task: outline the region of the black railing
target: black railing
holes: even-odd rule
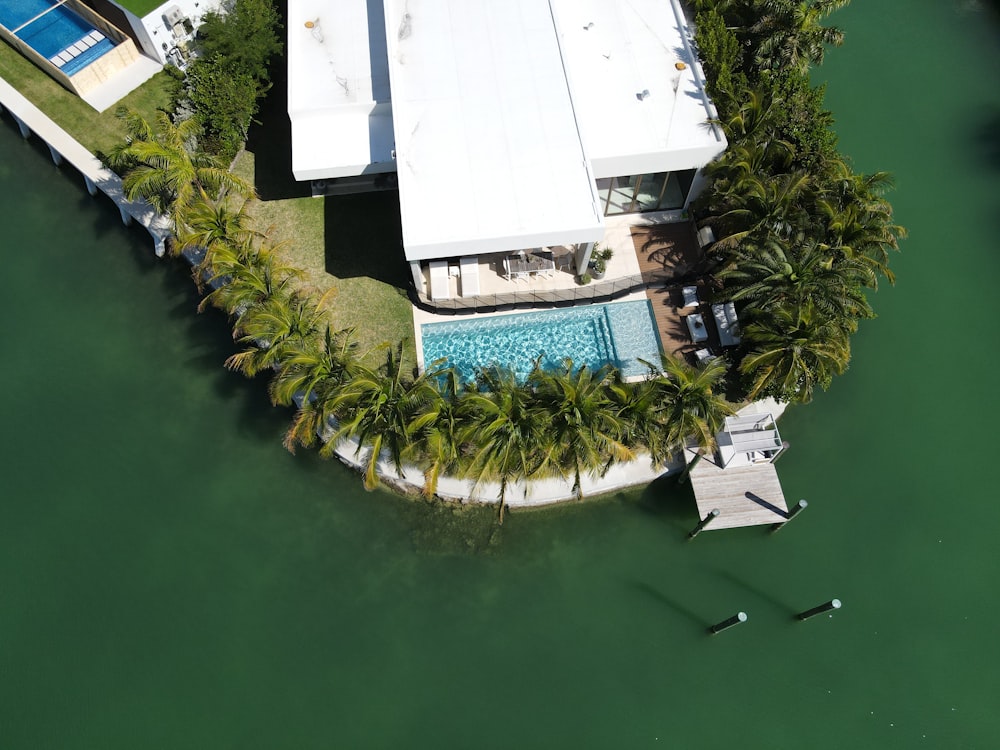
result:
[[[648,287],[640,273],[629,276],[567,288],[533,290],[529,288],[494,294],[431,300],[420,291],[415,294],[415,304],[426,311],[441,314],[467,314],[544,307],[567,307],[582,303],[592,303],[609,302],[635,292],[644,290]]]

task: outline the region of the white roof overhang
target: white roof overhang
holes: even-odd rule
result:
[[[381,2],[377,0],[293,0],[288,5],[288,108],[292,131],[292,171],[298,181],[394,171],[392,117]]]
[[[603,236],[603,222],[593,177],[579,131],[549,3],[544,0],[384,0],[404,249],[409,260],[505,251],[549,245],[597,241]]]
[[[581,125],[584,142],[596,178],[699,168],[724,152],[727,143],[720,129],[707,123],[717,115],[706,94],[701,68],[693,52],[692,34],[677,0],[552,0],[577,115]]]

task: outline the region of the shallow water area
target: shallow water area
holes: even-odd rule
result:
[[[362,489],[359,477],[306,451],[291,456],[280,445],[291,412],[270,408],[263,381],[246,381],[221,367],[234,345],[222,316],[197,313],[186,271],[152,258],[152,243],[141,229],[124,229],[111,204],[90,198],[72,171],[53,168],[45,147],[22,142],[6,115],[0,129],[0,215],[6,264],[0,282],[4,353],[0,376],[0,744],[5,748],[353,747],[766,748],[990,748],[1000,735],[995,629],[1000,616],[995,530],[1000,523],[991,459],[1000,408],[991,388],[1000,365],[994,289],[1000,164],[1000,26],[992,4],[857,0],[833,19],[848,35],[821,70],[844,150],[860,170],[889,169],[898,179],[892,203],[911,236],[893,262],[899,282],[873,299],[878,315],[854,338],[852,368],[810,406],[790,409],[780,426],[791,447],[776,465],[788,500],[809,499],[809,508],[777,535],[760,528],[686,535],[697,521],[690,487],[672,481],[586,503],[510,514],[499,529],[490,510],[440,508]],[[793,615],[837,596],[842,609],[798,623]],[[749,621],[715,636],[705,628],[743,610]]]

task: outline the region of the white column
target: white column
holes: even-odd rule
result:
[[[30,136],[31,132],[27,125],[19,118],[15,115],[12,115],[17,124],[22,137],[26,139]]]
[[[84,181],[89,195],[94,196],[97,192],[97,188],[94,182],[90,178],[83,174]]]
[[[577,247],[575,256],[576,266],[580,275],[586,272],[587,265],[590,259],[595,243],[591,242],[576,246]]]
[[[419,295],[423,292],[424,280],[421,269],[421,265],[419,261],[410,261],[410,266],[412,278],[416,289]]]
[[[47,144],[52,159],[55,165],[58,166],[62,164],[63,158],[61,154],[50,144]]]
[[[131,215],[127,212],[125,208],[119,205],[120,214],[124,225],[126,226],[130,226],[133,220]]]
[[[155,255],[158,257],[164,257],[166,250],[166,242],[165,237],[153,235]]]

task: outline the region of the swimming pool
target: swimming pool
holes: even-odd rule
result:
[[[114,47],[114,43],[88,21],[65,5],[52,8],[55,3],[48,0],[6,0],[0,4],[0,23],[67,75],[72,75]]]
[[[471,381],[477,369],[496,364],[510,368],[521,380],[528,375],[535,359],[541,357],[542,368],[557,369],[568,356],[579,366],[586,365],[594,370],[609,363],[619,368],[625,377],[643,375],[649,370],[640,360],[659,363],[660,344],[649,301],[633,301],[581,307],[569,309],[475,318],[470,320],[425,324],[421,326],[422,348],[426,365],[443,357],[457,370],[463,379]]]

